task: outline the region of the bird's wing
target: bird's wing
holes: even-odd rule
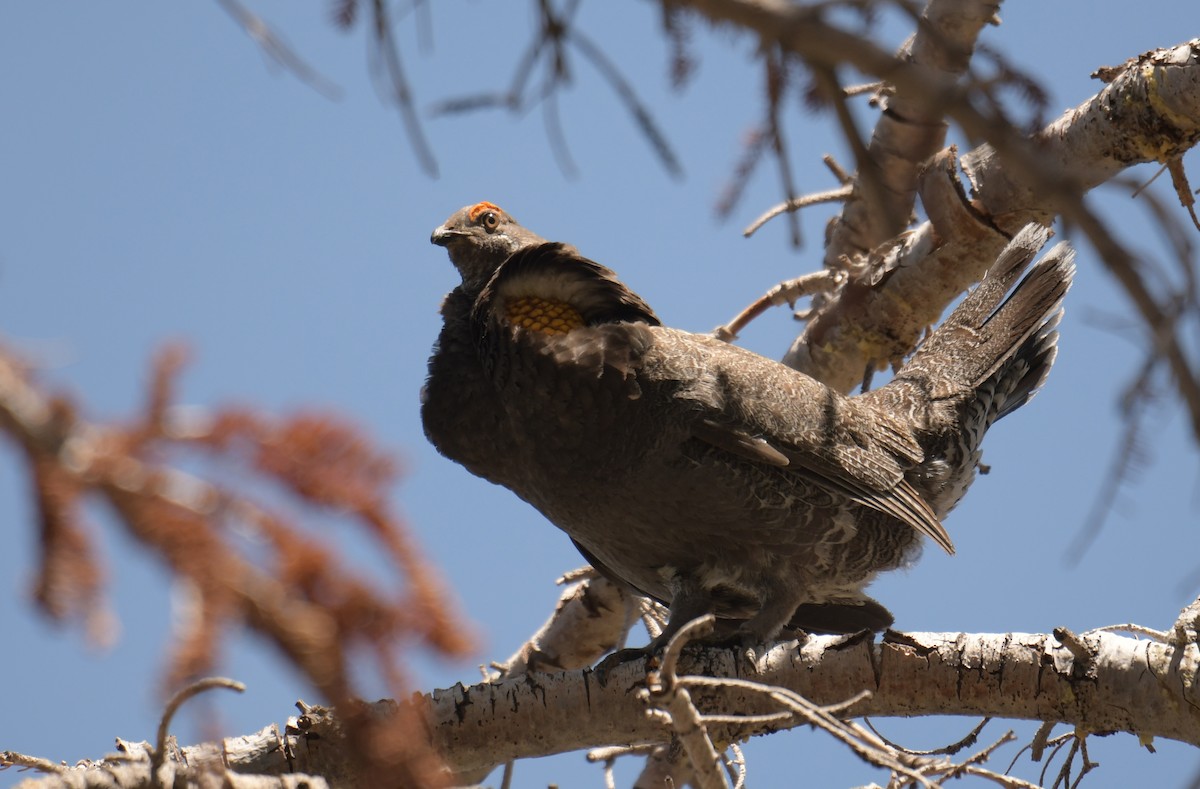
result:
[[[922,460],[924,454],[899,418],[844,398],[812,379],[765,357],[713,340],[668,329],[652,330],[664,348],[659,355],[690,360],[682,363],[692,370],[703,370],[703,374],[681,393],[693,415],[692,434],[698,439],[747,460],[793,471],[813,484],[892,517],[926,535],[950,554],[954,552],[952,541],[931,507],[904,476],[904,471]]]
[[[783,450],[793,467],[803,469],[815,475],[815,479],[823,486],[843,493],[859,504],[889,515],[927,536],[951,555],[956,551],[946,530],[930,506],[915,488],[902,477],[889,487],[881,487],[864,480],[863,476],[872,476],[854,472],[859,471],[845,463],[829,463],[828,459],[814,453]]]
[[[533,301],[545,307],[559,306],[571,309],[581,325],[591,326],[617,322],[634,322],[658,326],[660,321],[648,304],[619,280],[613,271],[581,255],[571,246],[553,241],[527,247],[512,254],[497,270],[476,299],[474,311],[477,320],[503,316],[520,325],[523,309]],[[577,327],[565,321],[563,331]]]
[[[822,488],[850,499],[859,504],[886,514],[926,535],[951,555],[955,552],[951,539],[933,510],[916,489],[901,476],[893,479],[886,466],[886,461],[875,458],[862,451],[847,451],[823,453],[802,450],[740,428],[723,425],[709,419],[701,419],[693,427],[693,435],[701,440],[751,461],[789,469]]]
[[[724,449],[745,459],[780,467],[787,467],[791,465],[791,459],[764,438],[751,435],[745,431],[723,425],[712,419],[701,419],[693,425],[692,433],[697,438],[714,446]]]
[[[582,256],[570,245],[546,242],[516,251],[501,265],[475,299],[471,317],[478,353],[485,368],[498,383],[513,370],[524,368],[526,378],[547,387],[562,386],[564,394],[576,397],[588,395],[635,399],[641,395],[636,375],[644,348],[650,340],[644,331],[661,323],[650,307],[609,269]]]

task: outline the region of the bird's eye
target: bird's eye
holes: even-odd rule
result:
[[[492,211],[487,211],[482,214],[479,219],[479,223],[489,232],[495,231],[498,227],[500,223],[498,215]]]

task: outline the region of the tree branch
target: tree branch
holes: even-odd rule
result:
[[[727,714],[706,726],[714,743],[806,724],[805,716],[779,716],[782,706],[761,686],[775,686],[830,710],[854,698],[851,708],[837,711],[837,717],[944,715],[987,716],[1071,723],[1079,732],[1132,732],[1145,742],[1157,736],[1200,745],[1200,689],[1191,679],[1200,667],[1200,650],[1194,642],[1181,644],[1146,642],[1102,632],[1066,635],[1069,645],[1048,634],[897,633],[889,631],[879,641],[869,637],[813,637],[800,648],[794,641],[778,644],[759,659],[756,683],[746,683],[746,668],[735,650],[711,648],[685,652],[678,669],[681,676],[702,675],[719,681],[691,684],[691,698],[700,712],[737,710],[744,722],[735,724]],[[424,713],[432,743],[455,774],[481,774],[506,761],[592,747],[633,743],[666,744],[673,730],[648,716],[634,692],[646,682],[646,662],[640,659],[610,670],[604,680],[593,670],[515,677],[504,681],[436,691],[400,705],[390,701],[363,706],[367,715],[382,721],[415,703]],[[272,725],[253,735],[170,751],[177,786],[201,786],[199,771],[181,766],[208,763],[208,774],[276,776],[293,771],[326,779],[334,787],[355,778],[344,756],[345,735],[331,710],[300,704],[303,715],[290,719],[283,735]],[[119,742],[124,754],[74,767],[51,766],[55,774],[25,782],[19,789],[102,786],[117,767],[149,775],[150,746]],[[5,754],[10,763],[37,766],[35,757]],[[979,769],[964,763],[959,771],[983,774]],[[720,678],[739,679],[722,686]],[[118,786],[145,786],[127,781]]]
[[[899,254],[887,249],[815,316],[783,360],[846,392],[862,379],[863,370],[902,358],[954,297],[980,278],[1012,232],[1028,221],[1051,222],[1059,212],[1087,234],[1109,269],[1131,297],[1155,344],[1170,364],[1196,436],[1200,439],[1200,385],[1174,326],[1180,295],[1154,295],[1137,272],[1134,262],[1079,196],[1134,164],[1153,160],[1154,150],[1175,155],[1200,140],[1200,124],[1170,125],[1168,119],[1200,118],[1200,40],[1132,61],[1112,84],[1035,135],[1016,156],[1000,156],[994,146],[984,145],[963,157],[962,166],[970,180],[970,193],[959,183],[953,149],[934,157],[923,175],[919,193],[931,220],[912,231]]]
[[[905,229],[913,212],[919,172],[924,161],[943,146],[947,127],[937,106],[930,103],[923,92],[897,91],[885,97],[868,150],[868,157],[876,165],[882,188],[876,198],[883,203],[878,210],[871,210],[870,202],[864,200],[863,183],[856,177],[851,195],[841,214],[833,222],[826,247],[825,266],[838,269],[842,258],[864,254]],[[900,55],[915,67],[952,79],[967,72],[977,37],[985,25],[994,22],[999,3],[987,0],[931,0],[921,15],[915,36]]]
[[[1090,651],[1086,666],[1051,635],[1009,634],[904,634],[888,632],[880,642],[869,638],[814,637],[798,651],[794,643],[777,645],[761,659],[758,681],[797,692],[818,705],[835,704],[869,688],[872,697],[853,706],[850,715],[974,715],[1067,722],[1089,731],[1124,731],[1200,744],[1200,689],[1187,679],[1200,667],[1200,652],[1195,645],[1157,644],[1100,632],[1081,636]],[[628,696],[645,678],[645,662],[637,661],[609,670],[605,683],[592,671],[527,676],[498,683],[453,688],[430,694],[431,728],[436,746],[454,770],[482,770],[508,760],[618,743],[669,741],[671,730],[646,718]],[[758,696],[729,689],[694,690],[693,697],[701,710],[737,710],[746,716],[778,711]],[[683,662],[679,672],[720,678],[746,676],[733,651],[708,649]],[[711,733],[714,740],[727,741],[792,725],[766,724]],[[585,709],[589,720],[587,728],[571,725]]]
[[[1200,38],[1170,49],[1150,52],[1101,74],[1110,84],[1101,92],[1030,138],[1011,123],[995,101],[972,103],[968,86],[958,86],[956,69],[938,70],[891,54],[869,41],[827,22],[820,8],[799,6],[780,0],[671,0],[718,22],[732,24],[757,34],[765,44],[779,45],[819,69],[847,64],[889,83],[899,96],[922,96],[921,114],[925,119],[941,115],[956,122],[971,139],[986,141],[962,160],[973,190],[954,217],[966,227],[939,224],[924,194],[922,198],[933,222],[914,231],[921,243],[909,243],[904,261],[880,253],[867,261],[866,271],[816,313],[783,361],[843,391],[849,391],[871,370],[904,357],[955,296],[978,279],[1011,234],[1031,220],[1049,224],[1058,215],[1083,231],[1134,303],[1159,351],[1168,360],[1198,441],[1200,437],[1200,380],[1174,327],[1171,295],[1155,296],[1135,273],[1132,258],[1083,200],[1084,193],[1137,163],[1175,160],[1200,139]],[[904,280],[942,282],[906,292]],[[898,310],[881,308],[889,301],[904,313],[900,328],[889,322]],[[936,251],[938,257],[928,265],[913,266]],[[947,239],[956,234],[961,238],[947,249]]]

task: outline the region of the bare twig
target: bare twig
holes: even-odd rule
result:
[[[769,209],[748,225],[743,231],[743,236],[749,238],[768,221],[785,212],[796,212],[803,208],[824,203],[843,202],[848,198],[852,190],[850,186],[843,186],[836,189],[795,197]]]
[[[551,89],[546,92],[545,100],[541,102],[543,119],[547,137],[550,147],[562,173],[568,178],[574,178],[578,176],[578,169],[570,152],[562,125],[556,90]]]
[[[733,743],[729,747],[732,757],[726,760],[726,766],[730,774],[734,779],[734,784],[733,789],[743,789],[746,783],[747,771],[747,766],[745,756],[741,748],[737,743]]]
[[[638,694],[653,708],[647,712],[655,711],[665,714],[688,756],[693,770],[692,783],[700,789],[727,789],[728,785],[720,766],[720,757],[687,690],[676,673],[679,659],[683,646],[694,639],[703,637],[712,632],[716,618],[710,614],[696,619],[686,624],[670,639],[663,654],[661,668],[648,675],[645,689]]]
[[[226,11],[261,48],[263,52],[310,87],[327,98],[337,100],[341,98],[341,89],[320,74],[290,48],[274,30],[262,19],[236,0],[215,0]]]
[[[1042,759],[1049,740],[1050,735],[1058,722],[1050,721],[1044,721],[1035,733],[1029,745],[1031,760],[1039,763]],[[1014,759],[1013,763],[1008,766],[1010,770],[1022,751],[1018,751],[1017,755]]]
[[[1200,597],[1183,608],[1172,627],[1174,637],[1172,642],[1181,646],[1188,643],[1195,643],[1200,635]]]
[[[1102,626],[1095,628],[1087,632],[1125,632],[1145,637],[1160,643],[1166,644],[1173,643],[1170,632],[1156,630],[1143,626],[1131,623],[1125,623]]]
[[[419,119],[400,55],[399,46],[395,40],[387,0],[372,0],[373,15],[371,33],[376,63],[382,61],[388,87],[385,93],[395,104],[400,113],[411,145],[423,170],[430,176],[437,177],[438,166]]]
[[[715,337],[727,342],[736,340],[741,331],[753,320],[770,308],[786,304],[793,308],[797,299],[831,290],[842,280],[842,274],[826,270],[822,270],[778,284],[746,308],[728,323],[715,329],[713,333]]]
[[[845,170],[836,160],[833,156],[826,154],[822,156],[822,161],[842,186],[853,186],[853,175]]]
[[[1196,229],[1200,231],[1200,223],[1195,210],[1195,199],[1184,168],[1182,156],[1176,156],[1167,161],[1167,167],[1172,177],[1172,183],[1180,203],[1187,211]]]
[[[973,191],[972,208],[1011,232],[1033,219],[1048,223],[1056,214],[1083,230],[1132,301],[1170,367],[1179,396],[1191,418],[1193,434],[1200,439],[1200,379],[1171,320],[1170,299],[1157,299],[1135,272],[1130,255],[1082,199],[1083,194],[1136,162],[1177,156],[1196,144],[1194,127],[1172,120],[1193,117],[1198,65],[1192,43],[1143,55],[1127,64],[1098,95],[1032,137],[1007,118],[988,85],[980,84],[980,102],[973,103],[953,70],[931,70],[897,56],[828,20],[818,9],[749,0],[675,0],[714,20],[757,32],[765,44],[782,46],[813,66],[831,69],[847,64],[888,81],[898,93],[918,97],[937,114],[956,121],[971,139],[989,141],[964,159]],[[890,345],[897,341],[876,327],[883,310],[871,311],[891,288],[907,277],[892,278],[877,298],[866,298],[854,309],[824,311],[811,322],[784,361],[845,392],[859,383],[868,364],[902,356],[963,286],[957,282],[929,304],[930,320],[913,322],[898,353],[890,349],[875,350],[862,340],[864,328]],[[828,264],[838,266],[844,247],[831,243],[826,248]],[[1029,84],[1005,72],[1000,83],[1016,85],[1033,98]],[[808,339],[821,337],[820,354],[813,352]],[[926,281],[919,268],[909,276]],[[1097,134],[1098,129],[1112,129],[1112,134]],[[1142,140],[1150,128],[1154,139]],[[990,243],[1002,246],[1002,236]],[[858,252],[875,247],[863,244]],[[894,229],[880,237],[893,237]]]
[[[152,780],[159,782],[164,780],[158,773],[165,759],[170,724],[177,710],[189,699],[208,690],[216,688],[225,688],[241,693],[245,691],[245,685],[238,681],[221,677],[212,677],[196,681],[186,686],[173,695],[166,705],[158,726],[155,744],[150,767]]]
[[[722,189],[714,209],[716,216],[723,219],[730,214],[739,202],[752,175],[761,161],[770,141],[770,135],[763,125],[758,125],[744,133],[741,153],[726,184]]]
[[[916,756],[953,755],[965,748],[970,747],[976,743],[979,735],[985,726],[990,722],[991,718],[984,718],[965,736],[957,742],[933,750],[913,750],[894,743],[880,733],[869,719],[864,718],[864,722],[876,736],[891,747],[908,754]]]
[[[678,737],[673,737],[668,743],[654,746],[635,746],[615,748],[596,749],[588,754],[589,761],[594,761],[605,754],[606,774],[611,774],[611,767],[619,756],[645,756],[646,762],[633,786],[638,787],[681,787],[689,784],[691,780],[691,769],[684,753],[683,747]]]
[[[855,157],[871,162],[871,172],[879,173],[886,187],[882,192],[872,183],[854,183],[854,189],[840,217],[835,221],[827,249],[826,266],[836,266],[843,256],[852,257],[874,248],[902,230],[913,212],[919,171],[924,161],[944,144],[946,129],[938,99],[925,91],[895,86],[885,79],[880,89],[879,114],[866,152]],[[895,57],[918,71],[937,76],[950,84],[967,72],[977,39],[984,26],[994,21],[996,2],[948,0],[930,0],[919,13],[914,3],[897,3],[916,23],[914,36]],[[873,200],[868,189],[877,189]]]
[[[27,755],[13,751],[2,751],[0,755],[0,769],[6,769],[10,767],[18,767],[24,770],[33,769],[45,773],[57,774],[66,772],[69,768],[63,764],[52,762],[45,758]]]
[[[846,101],[846,96],[832,67],[814,65],[812,68],[815,80],[823,95],[832,105],[843,139],[847,142],[854,157],[857,170],[850,200],[856,195],[862,200],[866,210],[882,224],[899,232],[910,223],[912,197],[915,193],[915,176],[912,183],[912,190],[904,202],[909,204],[908,211],[901,215],[902,208],[894,195],[889,195],[880,163],[875,159],[869,146],[864,140]],[[830,258],[827,253],[827,265],[838,258]]]
[[[577,0],[570,0],[557,10],[549,0],[537,0],[542,23],[536,36],[518,59],[508,91],[503,93],[485,93],[442,101],[433,108],[434,115],[500,107],[519,113],[534,103],[553,102],[558,91],[569,82],[569,46],[592,65],[611,88],[652,148],[666,170],[675,177],[682,175],[682,168],[667,139],[632,85],[599,46],[571,23],[579,4]],[[550,142],[556,159],[566,174],[572,175],[574,171],[558,121],[556,108],[549,106],[545,120]],[[528,87],[534,68],[543,63],[545,78],[540,90],[530,97]]]
[[[554,611],[544,624],[505,662],[491,664],[498,674],[489,676],[509,677],[527,673],[569,670],[590,666],[603,654],[621,646],[639,613],[640,598],[636,598],[620,586],[598,575],[588,567],[589,575],[572,574],[572,580],[562,592]]]
[[[788,86],[789,66],[785,55],[775,47],[768,47],[763,55],[768,103],[766,125],[780,175],[785,201],[790,202],[797,198],[797,190],[792,173],[792,168],[788,154],[781,113],[783,97]],[[802,236],[799,219],[795,212],[788,212],[788,219],[792,246],[798,248],[802,245]]]
[[[1083,669],[1089,668],[1095,659],[1094,650],[1072,631],[1064,627],[1058,627],[1053,630],[1054,637],[1071,653],[1077,666]]]
[[[610,85],[650,144],[662,164],[669,174],[676,177],[683,176],[683,168],[670,145],[664,133],[659,129],[650,112],[638,97],[632,85],[620,72],[599,47],[575,28],[571,34],[571,39],[582,55],[589,59]]]
[[[1122,483],[1128,480],[1136,464],[1145,459],[1144,422],[1148,410],[1155,400],[1153,375],[1163,360],[1155,352],[1147,355],[1139,372],[1122,397],[1124,415],[1120,438],[1088,515],[1065,553],[1065,560],[1068,566],[1077,566],[1102,530],[1122,488]]]

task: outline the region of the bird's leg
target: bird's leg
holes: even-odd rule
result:
[[[776,590],[771,594],[766,595],[757,613],[740,626],[738,633],[743,656],[754,666],[758,656],[756,648],[774,642],[782,629],[788,624],[798,608],[809,596],[802,586],[791,590]]]
[[[650,653],[656,653],[662,650],[674,635],[685,625],[697,618],[714,612],[714,606],[711,594],[702,588],[693,579],[681,579],[673,591],[668,622],[661,633],[651,641],[647,648]]]
[[[662,632],[644,647],[621,649],[606,656],[596,667],[596,671],[603,677],[618,665],[625,662],[658,654],[664,649],[669,641],[684,625],[697,618],[713,612],[713,602],[710,594],[701,588],[699,584],[690,579],[680,579],[674,586],[668,621]]]

